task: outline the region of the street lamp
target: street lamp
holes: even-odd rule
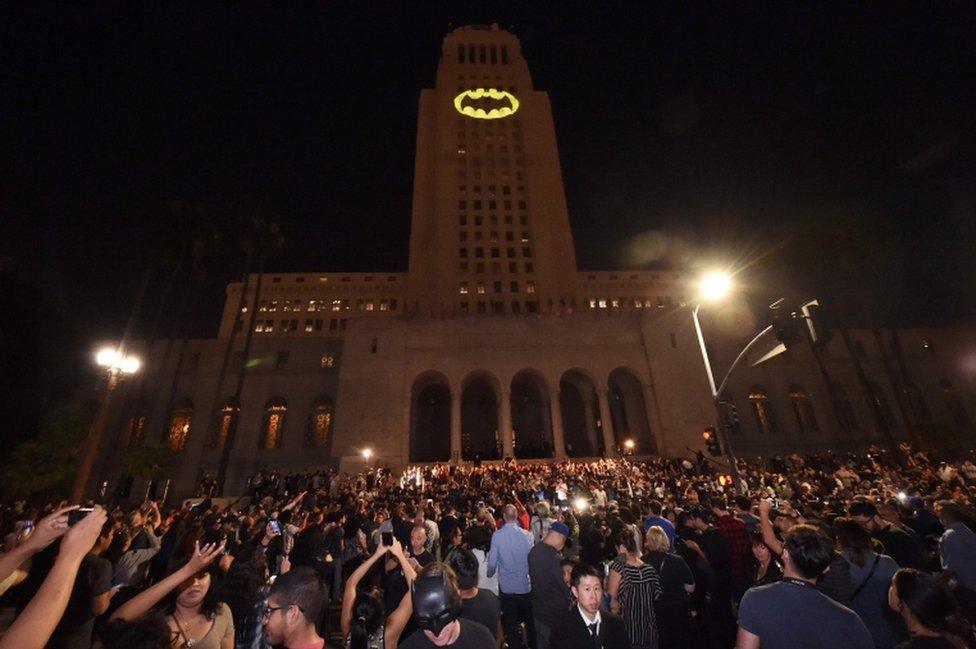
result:
[[[134,355],[126,355],[121,348],[106,347],[99,350],[95,356],[96,363],[104,369],[106,380],[106,386],[97,412],[89,430],[83,455],[73,487],[70,502],[78,504],[82,499],[107,421],[112,393],[122,378],[135,373],[140,369],[142,361]]]
[[[369,461],[373,454],[373,452],[371,448],[364,448],[361,452],[362,457],[366,460]]]
[[[705,369],[716,414],[718,425],[716,429],[717,433],[724,444],[725,453],[731,469],[736,478],[736,486],[738,486],[738,473],[735,457],[728,437],[723,426],[723,418],[719,396],[725,383],[723,379],[722,388],[717,388],[699,318],[699,312],[702,302],[714,303],[722,300],[731,292],[733,285],[731,277],[727,272],[713,271],[703,275],[699,282],[696,303],[692,313],[696,333]]]
[[[635,447],[635,443],[633,439],[628,439],[623,442],[623,445],[625,450],[625,454],[629,455],[633,453]]]

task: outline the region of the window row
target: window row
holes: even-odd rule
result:
[[[487,203],[487,210],[498,210],[498,202],[495,200],[484,201],[480,199],[471,200],[472,209],[477,210],[482,210],[485,203]],[[460,211],[465,211],[468,207],[468,203],[467,199],[459,199],[458,207]],[[518,209],[523,211],[527,209],[527,202],[524,200],[517,200]],[[507,199],[502,201],[504,210],[511,210],[513,202]]]
[[[468,180],[468,170],[462,166],[458,170],[457,177],[459,181],[464,181]],[[508,169],[498,169],[498,177],[503,180],[510,180],[511,174]],[[520,168],[514,171],[514,176],[517,181],[525,181],[525,174]],[[473,169],[471,175],[472,180],[482,180],[482,173],[480,169]],[[492,180],[495,178],[495,168],[489,167],[486,173],[486,180]]]
[[[508,304],[509,309],[506,312],[506,302],[503,300],[484,301],[480,300],[472,303],[465,301],[459,303],[459,312],[464,315],[473,313],[480,314],[502,314],[506,313],[519,314],[524,313],[531,314],[535,314],[539,312],[539,302],[533,300],[524,302],[517,300],[511,300]]]
[[[467,227],[470,221],[475,227],[484,225],[484,217],[481,215],[474,215],[471,219],[465,214],[459,214],[459,226],[463,227]],[[489,225],[493,227],[498,225],[499,221],[498,215],[489,213],[488,218]],[[528,215],[524,214],[519,214],[518,220],[521,226],[528,226]],[[505,214],[503,220],[506,225],[513,225],[513,216],[510,214]]]
[[[331,310],[337,312],[351,309],[351,299],[311,299],[307,301],[299,299],[291,300],[260,300],[258,308],[258,312],[277,312],[279,308],[283,312],[300,312],[304,311],[311,312]],[[356,309],[362,311],[370,311],[377,310],[381,311],[396,310],[398,305],[398,298],[364,298],[356,300]],[[241,310],[243,314],[247,312],[248,307],[244,306]]]
[[[798,432],[819,431],[819,426],[810,396],[801,386],[795,385],[788,390],[791,412]],[[760,434],[777,434],[779,430],[767,391],[761,387],[753,387],[748,396],[753,418]],[[939,385],[944,406],[953,424],[962,428],[968,428],[973,423],[958,393],[949,381],[943,379]],[[838,422],[844,432],[853,432],[861,429],[851,401],[845,388],[835,384],[834,393]],[[869,407],[873,409],[888,429],[898,428],[898,423],[891,405],[884,391],[876,384],[869,384]],[[931,421],[931,413],[920,391],[913,386],[906,393],[910,414],[917,421]]]
[[[284,319],[277,321],[270,319],[263,320],[259,319],[255,321],[254,329],[255,333],[273,333],[277,330],[283,333],[299,332],[299,319]],[[308,333],[325,331],[325,319],[305,319],[302,329]],[[346,330],[347,318],[333,318],[328,320],[327,330],[331,332]],[[238,320],[237,330],[243,329],[243,320]]]
[[[660,308],[670,307],[676,304],[673,298],[669,294],[664,296],[657,296],[655,301],[648,297],[644,297],[636,296],[631,298],[625,297],[600,298],[590,297],[587,298],[587,303],[590,309],[618,309],[631,307],[636,309],[649,308],[655,307]],[[677,304],[684,306],[683,298],[678,297]]]
[[[303,444],[305,448],[325,447],[330,441],[334,417],[334,406],[332,400],[326,396],[321,396],[314,402],[306,418]],[[262,415],[257,444],[259,449],[274,449],[282,447],[284,428],[288,407],[284,398],[275,397],[266,402]],[[194,420],[194,406],[191,400],[184,400],[171,414],[167,431],[166,445],[173,451],[181,451],[186,448]],[[219,409],[217,419],[208,444],[210,448],[223,448],[234,426],[239,426],[240,408],[233,399],[227,399]],[[129,440],[142,439],[147,416],[142,413],[127,422]]]
[[[459,271],[462,273],[469,273],[473,267],[475,274],[484,274],[486,271],[486,266],[484,262],[476,262],[473,266],[467,261],[462,260],[459,264]],[[502,273],[502,266],[501,262],[491,262],[491,273]],[[532,262],[523,262],[523,271],[526,273],[534,273],[534,267]],[[507,267],[509,273],[515,273],[519,272],[517,262],[508,262]]]
[[[473,257],[477,259],[485,258],[485,249],[482,247],[477,247],[473,249]],[[497,259],[501,258],[501,249],[497,247],[491,247],[489,250],[490,258]],[[521,258],[532,258],[532,248],[525,246],[521,248]],[[511,259],[516,257],[516,247],[508,247],[505,253],[505,257]],[[468,258],[469,248],[462,246],[459,250],[459,257],[463,259]]]
[[[509,64],[509,57],[507,45],[481,44],[458,44],[457,49],[457,62],[460,64],[472,64],[476,63],[483,64],[501,64],[505,65]]]
[[[469,287],[469,282],[464,281],[459,284],[459,294],[465,295],[469,294],[470,288],[475,294],[484,295],[486,292],[486,284],[483,282],[479,282]],[[491,283],[492,292],[496,294],[502,293],[503,285],[503,281],[495,281]],[[525,283],[525,292],[533,295],[536,291],[535,282],[529,281]],[[515,281],[509,281],[509,292],[515,294],[519,293],[519,282]]]
[[[499,242],[499,231],[489,231],[488,236],[489,242],[495,243]],[[508,230],[504,232],[506,242],[515,242],[515,231]],[[530,243],[530,236],[528,231],[520,231],[520,239],[521,243]],[[461,230],[459,233],[459,241],[463,243],[468,241],[468,230]],[[475,242],[482,241],[485,233],[481,231],[474,231],[473,236]]]

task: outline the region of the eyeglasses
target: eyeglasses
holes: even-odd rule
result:
[[[262,620],[268,620],[272,614],[276,611],[289,608],[287,606],[282,606],[278,607],[266,607],[262,614]]]
[[[294,603],[289,605],[274,607],[266,606],[262,614],[262,620],[268,620],[273,613],[273,612],[290,608],[291,606],[295,606],[300,611],[304,614],[304,609]]]

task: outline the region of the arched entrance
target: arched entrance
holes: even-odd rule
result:
[[[657,453],[656,443],[651,433],[644,396],[643,385],[634,373],[624,368],[618,368],[609,374],[608,385],[608,395],[615,441],[618,448],[624,448],[624,444],[628,439],[634,442],[633,453],[640,455]]]
[[[420,376],[414,381],[411,392],[410,445],[409,456],[411,462],[432,462],[448,460],[450,455],[451,395],[448,379],[443,374],[432,372]]]
[[[514,440],[514,450],[516,458],[531,459],[552,458],[554,452],[549,402],[549,392],[547,383],[541,374],[533,371],[526,370],[516,374],[511,383],[511,411]]]
[[[498,407],[498,381],[491,375],[478,373],[468,377],[463,384],[461,408],[462,440],[462,459],[467,460],[492,460],[501,458],[501,440],[499,436]]]
[[[597,431],[597,422],[599,410],[594,381],[588,374],[580,370],[569,370],[560,377],[560,404],[567,457],[588,457],[602,455],[602,448]]]

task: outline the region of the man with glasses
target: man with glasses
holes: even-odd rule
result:
[[[315,571],[310,568],[295,568],[277,578],[271,588],[263,618],[267,641],[271,645],[284,647],[288,649],[324,649],[325,641],[318,634],[315,627],[321,615],[323,600],[322,590]]]

